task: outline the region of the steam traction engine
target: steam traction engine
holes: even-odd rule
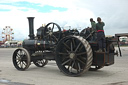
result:
[[[114,37],[106,38],[106,52],[96,52],[98,49],[98,45],[96,41],[91,39],[93,35],[93,32],[87,33],[87,30],[85,29],[79,33],[79,31],[77,30],[71,30],[61,31],[61,29],[59,25],[55,23],[52,22],[47,24],[45,27],[40,27],[38,30],[37,28],[37,33],[36,37],[34,34],[33,21],[34,17],[28,17],[29,25],[29,39],[23,41],[23,48],[19,48],[14,51],[12,60],[15,67],[18,70],[25,71],[30,65],[32,61],[37,67],[41,67],[45,66],[48,62],[48,60],[55,60],[58,67],[63,73],[69,76],[78,76],[84,73],[89,70],[96,70],[101,68],[105,66],[108,66],[114,64],[114,55],[116,54],[115,51],[113,43],[119,41],[115,38]]]

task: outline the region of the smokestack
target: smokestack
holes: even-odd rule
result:
[[[26,17],[28,18],[29,26],[29,35],[27,35],[31,38],[29,39],[34,39],[34,24],[33,23],[34,17]]]

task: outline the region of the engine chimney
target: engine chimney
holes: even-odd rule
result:
[[[29,39],[34,39],[34,24],[33,23],[34,17],[26,17],[28,18],[29,26],[29,35],[27,35],[31,38]]]

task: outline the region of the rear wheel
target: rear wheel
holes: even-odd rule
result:
[[[90,67],[92,63],[92,57],[93,59],[92,54],[93,56],[92,51],[92,50],[88,42],[83,38],[79,36],[70,36],[63,38],[58,44],[56,50],[56,62],[60,70],[65,74],[69,76],[78,76],[86,72]]]

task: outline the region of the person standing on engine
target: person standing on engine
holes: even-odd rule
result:
[[[93,37],[92,37],[95,42],[96,39],[96,35],[97,37],[96,32],[96,22],[92,19],[94,18],[90,18],[91,26],[93,34]]]
[[[94,18],[90,18],[91,26],[93,31],[96,31],[96,24],[94,20],[92,19]]]
[[[102,51],[106,52],[106,49],[105,36],[103,27],[105,26],[105,23],[101,21],[101,18],[99,16],[97,19],[98,23],[96,24],[97,36],[98,43],[99,47],[99,50],[96,52],[102,52]]]

